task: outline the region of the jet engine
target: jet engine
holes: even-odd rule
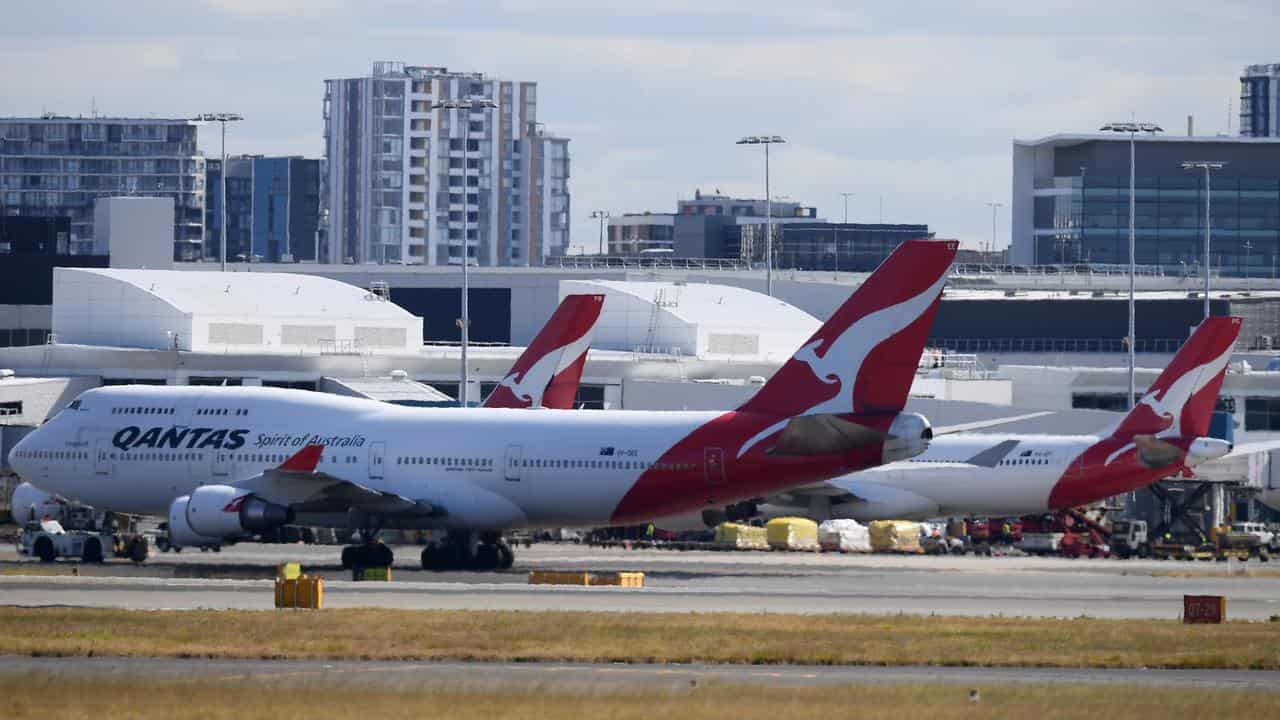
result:
[[[224,538],[206,536],[198,533],[191,527],[187,520],[187,512],[190,496],[185,495],[176,499],[171,503],[168,513],[168,529],[169,541],[172,546],[179,549],[184,548],[216,546],[222,544]]]
[[[289,507],[270,502],[242,489],[224,485],[207,485],[195,489],[190,495],[186,503],[184,517],[191,530],[200,535],[223,538],[240,536],[249,533],[262,532],[281,525],[287,524],[293,520],[293,513]],[[173,516],[173,506],[169,514]]]
[[[883,444],[882,459],[885,464],[908,459],[924,453],[933,437],[932,427],[925,416],[915,413],[897,413],[888,431],[889,437]]]
[[[15,488],[10,500],[10,509],[13,520],[20,526],[28,522],[37,521],[46,515],[61,519],[62,505],[54,496],[41,490],[28,482],[23,482]]]
[[[1199,437],[1192,441],[1188,448],[1185,461],[1188,466],[1195,466],[1206,461],[1220,458],[1230,453],[1233,447],[1232,443],[1220,439],[1204,437]]]

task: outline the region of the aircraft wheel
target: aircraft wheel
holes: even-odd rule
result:
[[[354,568],[357,546],[344,546],[341,552],[341,565],[342,569],[347,570]]]
[[[482,545],[477,550],[473,562],[473,568],[479,570],[493,570],[499,568],[502,557],[497,545],[487,543]]]
[[[52,541],[47,537],[39,537],[34,544],[33,551],[42,563],[52,563],[57,557]]]
[[[136,563],[142,563],[148,558],[149,552],[148,544],[145,538],[140,537],[136,537],[130,540],[128,554],[130,560]]]
[[[497,545],[499,556],[498,568],[503,570],[512,568],[514,561],[514,554],[513,550],[507,542],[503,541]]]
[[[103,563],[103,554],[101,541],[97,538],[88,538],[82,549],[81,561],[85,563]]]

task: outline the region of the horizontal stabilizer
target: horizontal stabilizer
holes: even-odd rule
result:
[[[994,468],[1010,454],[1019,444],[1020,440],[1005,440],[976,454],[964,462],[967,464],[981,467]]]
[[[964,432],[971,432],[1004,425],[1016,422],[1033,419],[1053,414],[1054,411],[1039,411],[1024,414],[958,424],[949,426],[933,427],[933,437]]]

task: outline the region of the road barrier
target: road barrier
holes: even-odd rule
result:
[[[628,572],[606,573],[544,571],[530,571],[527,582],[532,585],[566,585],[589,586],[609,586],[633,588],[644,588],[644,572]]]

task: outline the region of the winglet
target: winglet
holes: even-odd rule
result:
[[[282,463],[277,469],[284,471],[310,473],[315,471],[324,451],[324,445],[312,444],[305,447]]]

